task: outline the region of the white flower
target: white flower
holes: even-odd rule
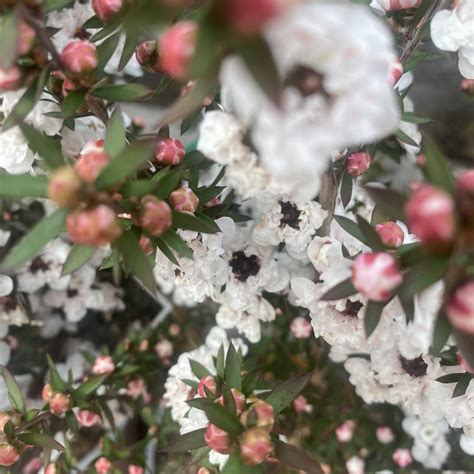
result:
[[[35,154],[30,149],[22,134],[21,130],[17,127],[16,127],[0,133],[0,147],[1,151],[0,158],[0,168],[2,168],[11,174],[22,174],[30,171],[35,158]]]
[[[463,434],[462,434],[460,438],[460,443],[459,443],[462,450],[467,454],[471,456],[474,456],[474,438],[469,437]]]
[[[121,57],[125,44],[126,37],[123,33],[120,37],[116,48],[110,59],[106,65],[104,70],[107,74],[116,75],[121,75],[126,74],[137,78],[143,76],[143,69],[138,62],[134,53],[130,58],[124,68],[120,72],[118,68]],[[102,44],[99,41],[98,44]]]
[[[364,474],[365,470],[365,462],[360,457],[356,456],[352,456],[346,463],[346,468],[348,472],[348,474]]]
[[[7,275],[1,275],[0,273],[0,297],[4,297],[10,294],[12,291],[14,287],[13,280]]]
[[[453,10],[443,10],[438,12],[434,17],[431,23],[431,37],[435,45],[441,50],[458,52],[458,66],[460,71],[463,76],[469,79],[474,79],[474,28],[472,27],[474,19],[474,0],[460,0]]]
[[[319,175],[327,168],[332,150],[376,140],[392,132],[398,126],[398,113],[392,89],[388,81],[393,54],[391,36],[380,21],[367,8],[343,3],[334,4],[314,3],[295,7],[269,24],[265,32],[281,74],[289,86],[284,89],[280,109],[275,107],[254,81],[240,59],[233,57],[225,60],[221,70],[224,104],[252,129],[251,137],[262,167],[281,183],[292,188],[291,197],[310,198],[317,194],[319,187]]]

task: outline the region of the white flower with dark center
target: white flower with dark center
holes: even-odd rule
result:
[[[307,260],[307,255],[306,250],[311,239],[322,224],[328,213],[323,210],[320,204],[313,201],[306,203],[296,203],[282,197],[272,208],[265,212],[256,225],[253,231],[253,240],[260,245],[277,245],[281,243],[285,243],[286,251],[294,258],[302,260]]]
[[[453,10],[443,10],[438,12],[433,18],[431,22],[431,37],[435,45],[440,49],[446,51],[458,52],[458,66],[461,73],[466,79],[474,79],[474,30],[473,26],[474,18],[474,0],[461,0],[455,3]]]
[[[305,200],[315,196],[319,189],[319,176],[327,167],[333,150],[377,140],[391,133],[398,126],[398,112],[392,88],[388,79],[394,53],[391,36],[386,28],[367,8],[344,3],[313,3],[296,6],[267,24],[264,34],[272,50],[285,86],[279,109],[274,105],[257,85],[240,59],[232,57],[225,60],[221,70],[224,103],[228,110],[233,111],[251,130],[251,139],[258,155],[260,165],[281,183],[291,184],[292,190],[291,197]]]

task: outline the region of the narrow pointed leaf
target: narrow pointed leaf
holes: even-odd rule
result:
[[[344,173],[341,184],[341,191],[340,189],[342,203],[344,208],[346,208],[350,201],[352,196],[353,188],[353,179],[352,177],[349,173],[345,172]]]
[[[168,246],[174,250],[179,254],[187,258],[192,259],[194,254],[187,244],[175,230],[169,229],[165,234],[160,237]]]
[[[365,238],[365,239],[369,246],[372,250],[381,251],[385,251],[386,248],[381,239],[379,235],[373,227],[364,218],[357,214],[357,221],[360,229]]]
[[[376,328],[378,324],[384,307],[387,303],[381,302],[368,301],[366,308],[364,319],[364,325],[366,336],[369,337],[373,332]]]
[[[226,358],[225,367],[225,378],[227,383],[230,388],[234,388],[241,391],[241,370],[239,358],[234,346],[231,341],[228,349]]]
[[[158,248],[173,264],[179,267],[179,262],[173,252],[172,248],[167,244],[165,240],[162,239],[162,237],[159,237],[155,239],[156,244]]]
[[[273,407],[275,415],[277,414],[290,405],[300,392],[305,388],[311,377],[311,373],[308,374],[296,376],[284,382],[275,388],[270,395],[266,398],[266,402],[270,403]]]
[[[305,472],[311,474],[324,474],[320,464],[306,452],[299,447],[277,440],[275,443],[275,457],[281,462],[291,467]]]
[[[107,126],[107,129],[104,146],[104,150],[112,159],[119,155],[120,152],[122,152],[126,145],[125,130],[125,126],[123,120],[122,115],[119,109],[116,109],[109,122]]]
[[[180,436],[173,440],[171,444],[161,450],[165,452],[182,452],[194,450],[206,446],[206,443],[204,439],[205,428],[193,431]]]
[[[201,379],[207,376],[211,375],[211,374],[207,368],[197,361],[190,359],[189,362],[192,371],[195,376],[199,379]]]
[[[199,218],[192,214],[174,211],[172,212],[173,219],[173,227],[179,228],[187,230],[192,230],[197,232],[208,233],[213,233],[220,232],[220,230],[216,224],[212,225],[206,220]]]
[[[20,175],[11,175],[4,173],[0,173],[0,197],[30,197],[47,198],[48,178],[45,176],[33,176],[28,174]]]
[[[443,309],[441,309],[437,315],[437,319],[435,325],[432,344],[431,349],[432,353],[436,354],[440,354],[447,342],[451,333],[452,329],[448,319]]]
[[[96,391],[99,386],[102,385],[108,374],[100,375],[90,377],[89,379],[82,383],[74,393],[75,397],[81,399]]]
[[[357,293],[357,291],[354,287],[351,278],[349,278],[338,284],[325,293],[320,299],[326,301],[337,300],[349,297]]]
[[[143,98],[151,93],[151,91],[143,85],[135,83],[131,83],[131,84],[108,86],[99,87],[93,91],[93,96],[104,99],[110,102],[125,102],[134,101]]]
[[[24,398],[20,388],[17,382],[14,377],[9,370],[5,367],[1,367],[2,372],[2,376],[4,380],[7,390],[9,399],[13,406],[19,411],[23,413],[27,410],[26,409]]]
[[[335,217],[336,222],[347,232],[355,238],[366,245],[369,246],[365,236],[362,232],[360,228],[358,223],[346,217],[337,215]]]
[[[65,448],[53,438],[50,436],[38,433],[23,433],[18,435],[17,434],[17,438],[24,443],[28,445],[31,445],[43,448],[47,448],[54,449],[61,452],[65,450]]]
[[[62,275],[67,275],[77,270],[90,260],[93,255],[97,249],[96,247],[77,244],[75,244],[70,251],[66,260],[63,267]]]
[[[452,194],[454,191],[454,182],[448,161],[444,158],[436,145],[429,138],[425,137],[424,142],[423,151],[426,161],[425,171],[428,178],[431,183],[447,192]]]
[[[368,194],[376,203],[378,211],[385,216],[386,219],[398,220],[405,221],[404,208],[406,200],[403,195],[395,191],[371,186],[366,186],[365,189]]]

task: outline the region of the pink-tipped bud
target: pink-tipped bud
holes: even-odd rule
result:
[[[154,236],[159,236],[166,232],[170,228],[172,221],[171,209],[167,203],[151,195],[148,195],[142,198],[139,215],[139,225]]]
[[[249,428],[258,427],[266,430],[271,433],[274,423],[274,411],[272,405],[262,400],[259,400],[251,405],[249,409],[242,413],[240,420],[245,427]]]
[[[189,188],[182,186],[171,193],[169,197],[169,201],[172,208],[177,211],[194,213],[197,209],[199,205],[199,199],[195,193]]]
[[[185,148],[183,144],[178,140],[170,138],[166,138],[158,143],[155,153],[155,158],[158,163],[164,165],[169,165],[174,166],[178,165],[183,161],[185,154]]]
[[[463,332],[470,334],[474,334],[474,280],[469,280],[457,288],[451,298],[447,306],[447,314],[450,321],[453,326]]]
[[[393,61],[392,62],[390,73],[390,80],[389,78],[390,85],[395,86],[395,85],[399,80],[403,74],[403,67],[398,57],[394,57]]]
[[[98,67],[98,57],[96,47],[90,42],[86,40],[78,41],[80,40],[72,40],[64,48],[61,55],[61,61],[64,67],[72,73],[77,74],[87,74],[92,72]]]
[[[0,466],[8,467],[13,465],[18,461],[20,457],[20,453],[16,448],[8,444],[4,443],[0,445]]]
[[[112,464],[108,459],[104,457],[100,457],[95,463],[94,466],[97,473],[98,474],[108,474],[111,472]]]
[[[144,474],[144,470],[143,467],[136,465],[129,465],[128,468],[128,474]]]
[[[112,358],[106,355],[103,355],[96,358],[92,368],[92,372],[97,375],[110,374],[115,370],[115,365]]]
[[[265,429],[259,428],[252,428],[252,429],[245,431],[240,440],[240,454],[243,462],[248,465],[258,465],[265,461],[271,453],[273,448],[269,433]]]
[[[412,194],[405,207],[405,211],[408,221],[410,231],[416,235],[425,245],[434,246],[451,242],[454,236],[456,228],[455,219],[455,207],[454,202],[450,195],[443,191],[430,185],[423,184],[419,186]]]
[[[79,155],[83,155],[91,153],[99,153],[104,152],[104,148],[105,140],[101,139],[99,140],[91,140],[86,143],[82,149]]]
[[[30,52],[32,48],[35,41],[36,36],[36,32],[27,24],[23,21],[20,21],[19,26],[18,40],[17,49],[18,55],[21,56],[25,55]]]
[[[199,396],[202,397],[208,397],[208,396],[209,391],[212,395],[212,396],[216,396],[217,394],[217,385],[215,377],[209,375],[200,379],[197,391]]]
[[[313,405],[309,404],[305,396],[303,395],[298,395],[293,402],[293,407],[297,414],[306,413],[312,413],[313,409]]]
[[[392,456],[392,458],[396,464],[400,466],[402,468],[404,468],[412,464],[413,460],[409,449],[399,448],[397,448],[394,452]]]
[[[3,433],[5,424],[10,421],[10,416],[7,412],[3,411],[0,411],[0,434],[2,434]]]
[[[355,422],[352,420],[347,420],[336,428],[335,432],[337,438],[339,442],[344,443],[351,441],[353,437],[356,426]]]
[[[70,407],[71,401],[68,395],[57,392],[54,392],[49,402],[49,407],[52,414],[56,416],[60,416],[68,411]]]
[[[469,95],[474,95],[474,79],[465,79],[461,81],[460,87],[461,91]]]
[[[42,397],[43,401],[48,402],[49,402],[53,394],[53,389],[51,385],[49,384],[45,384],[42,390]]]
[[[223,11],[226,21],[232,29],[241,34],[246,35],[251,35],[258,34],[262,29],[266,22],[282,13],[287,2],[283,0],[227,0],[222,7],[226,10]]]
[[[243,393],[236,389],[232,388],[231,391],[234,401],[236,410],[236,414],[239,415],[242,413],[245,407],[246,401],[245,395]],[[225,404],[225,400],[223,395],[222,395],[217,399],[217,403],[224,406]]]
[[[404,232],[402,228],[394,222],[388,220],[387,222],[375,225],[375,230],[379,235],[383,243],[388,247],[392,248],[396,248],[402,245],[404,240]]]
[[[92,7],[97,16],[103,21],[106,22],[112,19],[122,8],[123,4],[123,0],[92,0]]]
[[[45,474],[58,474],[58,470],[55,463],[51,463],[49,464],[48,464],[45,470]]]
[[[21,72],[18,66],[14,65],[7,69],[0,68],[0,91],[16,91],[20,86],[21,76]]]
[[[147,71],[152,73],[156,73],[161,72],[161,68],[158,53],[158,46],[156,40],[151,40],[140,43],[135,50],[135,55],[138,63]]]
[[[101,419],[99,415],[96,413],[90,410],[79,410],[76,415],[76,418],[80,426],[85,428],[89,428],[97,425],[101,423]]]
[[[370,166],[371,162],[371,158],[369,154],[364,152],[357,152],[349,155],[346,161],[346,168],[348,173],[352,176],[357,177],[363,175],[367,171]]]
[[[228,433],[223,430],[212,424],[208,424],[204,436],[205,441],[208,446],[215,451],[222,454],[229,454],[232,448],[233,443]]]
[[[158,342],[157,342],[154,348],[157,355],[161,360],[166,360],[170,358],[172,356],[173,352],[173,346],[172,342],[166,339],[164,339]]]
[[[43,462],[40,456],[37,456],[32,458],[29,462],[25,464],[22,470],[22,474],[38,474],[41,470],[43,466]],[[45,472],[45,474],[49,474],[46,471]]]
[[[422,0],[378,0],[378,2],[386,12],[399,10],[413,8],[417,8],[420,4]]]
[[[83,245],[100,246],[110,243],[117,239],[122,234],[122,229],[117,219],[115,212],[109,207],[105,205],[99,205],[96,207],[85,210],[78,210],[74,211],[68,215],[66,222],[68,234],[72,241]]]
[[[190,61],[194,55],[197,33],[197,24],[191,21],[184,21],[176,24],[164,32],[159,39],[158,44],[159,50],[160,64],[163,70],[169,74],[179,79],[185,78],[187,74]]]
[[[139,343],[138,350],[140,352],[144,352],[148,350],[149,346],[149,342],[146,338]]]
[[[310,337],[313,333],[312,325],[306,318],[302,317],[297,317],[291,322],[290,326],[290,330],[293,336],[297,339],[306,339]]]
[[[153,254],[154,248],[152,242],[149,238],[145,236],[141,236],[140,241],[139,243],[142,250],[146,255],[150,255]]]
[[[108,165],[110,161],[110,157],[104,152],[89,152],[91,153],[81,154],[75,164],[75,168],[76,172],[82,180],[88,183],[93,183],[96,179],[102,170]]]
[[[130,381],[127,386],[127,395],[135,399],[141,396],[146,396],[147,392],[147,388],[144,379],[140,378],[137,378]]]
[[[462,173],[457,179],[457,187],[460,193],[469,195],[474,196],[474,169],[470,169]]]
[[[83,183],[74,169],[69,166],[65,166],[56,170],[51,177],[48,184],[48,197],[62,207],[71,207],[77,204],[80,200]]]
[[[210,474],[210,471],[207,469],[203,467],[201,467],[197,472],[197,474]]]
[[[391,428],[387,426],[382,426],[377,428],[376,432],[376,436],[379,442],[383,444],[388,444],[394,441],[395,437],[393,432]]]
[[[388,300],[392,294],[392,291],[402,282],[402,278],[397,261],[392,255],[384,252],[361,254],[355,259],[352,270],[352,281],[355,288],[362,294],[371,300],[381,302]]]

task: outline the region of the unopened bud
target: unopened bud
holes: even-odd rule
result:
[[[30,51],[33,46],[36,36],[35,31],[27,24],[23,21],[19,21],[19,27],[17,51],[19,56],[26,55]]]
[[[274,423],[274,411],[272,405],[262,400],[259,400],[251,405],[249,409],[242,413],[240,420],[247,427],[258,427],[266,430],[271,433]]]
[[[51,385],[46,383],[42,390],[42,397],[43,401],[48,402],[49,402],[53,394],[53,389]]]
[[[246,402],[246,398],[244,394],[238,390],[233,388],[230,389],[235,405],[236,410],[236,414],[239,415],[242,413],[245,407]],[[224,396],[222,394],[217,400],[218,403],[224,406],[225,402]]]
[[[394,222],[388,220],[387,222],[375,225],[375,230],[379,235],[383,243],[388,247],[392,248],[396,248],[402,245],[404,240],[404,232],[402,228]]]
[[[243,462],[248,465],[258,465],[265,461],[271,453],[273,448],[269,433],[265,429],[259,428],[252,428],[252,429],[245,431],[240,440],[240,454]]]
[[[57,392],[54,392],[49,402],[50,412],[56,416],[60,416],[68,411],[70,406],[70,398],[68,395]]]
[[[20,454],[18,450],[14,446],[4,443],[0,445],[0,466],[9,467],[16,463],[20,459]]]
[[[100,457],[95,463],[94,466],[97,473],[98,474],[108,474],[111,472],[112,464],[108,459],[104,457]]]
[[[200,379],[197,391],[200,397],[208,397],[209,392],[214,396],[218,395],[217,394],[217,385],[215,377],[211,376],[207,376]]]
[[[101,423],[101,419],[99,415],[96,413],[90,410],[79,410],[76,415],[76,418],[78,422],[81,427],[89,428],[99,424]]]
[[[115,370],[115,365],[112,358],[106,355],[103,355],[96,358],[92,368],[92,372],[97,375],[110,374]]]
[[[204,436],[205,441],[208,446],[215,451],[222,454],[229,454],[232,448],[233,443],[228,433],[223,430],[212,424],[208,424]]]
[[[14,65],[7,69],[0,68],[0,91],[13,91],[17,90],[20,86],[21,76],[21,72],[18,66]]]
[[[463,332],[469,334],[474,334],[474,280],[469,280],[457,288],[451,298],[447,306],[447,314],[450,321],[453,326]]]
[[[173,209],[177,211],[194,213],[197,209],[199,205],[199,199],[195,193],[189,188],[181,186],[170,194],[169,199],[170,204]]]
[[[306,318],[302,317],[297,317],[291,322],[290,326],[290,330],[293,336],[298,339],[306,339],[310,337],[313,333],[312,325]]]
[[[185,155],[185,148],[183,144],[178,140],[170,138],[162,140],[158,143],[155,153],[155,158],[158,163],[163,165],[167,165],[174,166],[178,165],[182,162]]]
[[[398,57],[395,57],[392,62],[390,73],[390,85],[395,86],[395,85],[399,80],[403,74],[403,67]]]
[[[161,72],[161,68],[159,60],[158,51],[158,46],[156,40],[149,40],[139,44],[135,51],[135,55],[138,62],[142,68],[149,72],[154,73]]]
[[[166,232],[170,227],[172,222],[171,209],[167,203],[151,195],[148,195],[142,198],[139,214],[139,225],[154,236],[159,236]]]
[[[87,74],[92,72],[98,67],[98,57],[96,47],[90,42],[86,40],[73,40],[68,43],[63,50],[61,56],[61,62],[66,69],[75,74]]]
[[[392,456],[394,462],[402,468],[404,468],[412,464],[413,460],[409,449],[401,448],[397,448],[394,452]]]
[[[77,204],[80,200],[83,183],[74,169],[69,166],[65,166],[56,170],[50,178],[48,186],[48,197],[62,207],[71,207]]]
[[[102,170],[108,165],[110,161],[110,157],[104,152],[89,152],[91,153],[81,154],[75,164],[75,168],[76,172],[82,180],[88,183],[93,183],[96,179]]]
[[[363,175],[369,168],[371,163],[371,159],[369,154],[364,152],[357,152],[349,155],[346,162],[346,168],[348,173],[352,176],[357,177]]]
[[[144,474],[144,470],[143,467],[136,465],[129,465],[128,468],[128,474]]]
[[[92,0],[92,7],[97,16],[104,22],[108,21],[114,17],[122,8],[123,4],[123,0]]]

